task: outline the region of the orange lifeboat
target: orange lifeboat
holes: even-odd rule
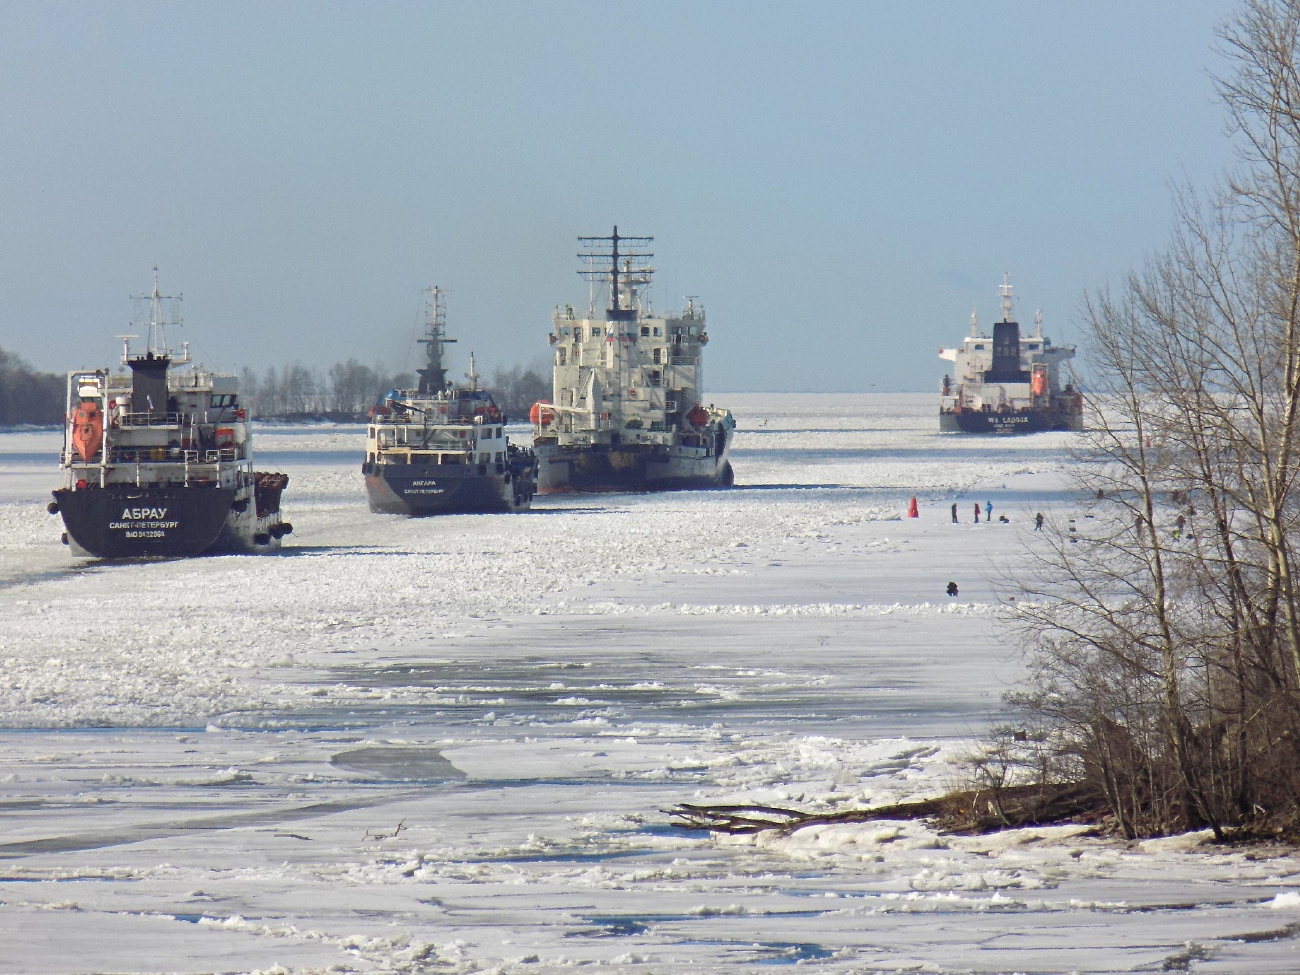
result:
[[[536,426],[542,426],[549,425],[553,420],[555,415],[553,410],[547,408],[553,405],[549,401],[539,400],[533,404],[530,410],[530,421]]]
[[[709,421],[709,413],[698,404],[697,404],[686,414],[686,418],[694,427],[699,428],[705,426]]]
[[[1040,397],[1048,395],[1048,378],[1046,365],[1035,365],[1033,369],[1031,383],[1031,391],[1033,396]]]
[[[88,462],[101,450],[103,431],[103,415],[96,402],[87,400],[82,402],[77,408],[73,416],[72,444],[84,462]]]

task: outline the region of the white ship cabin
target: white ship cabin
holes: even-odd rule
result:
[[[701,349],[708,341],[704,311],[691,299],[684,310],[673,316],[656,316],[632,279],[624,292],[624,307],[609,310],[606,318],[577,318],[571,305],[554,310],[550,338],[554,357],[552,403],[539,407],[535,420],[540,435],[556,438],[560,443],[672,443],[677,431],[694,429],[687,415],[700,404],[703,386]]]
[[[485,390],[450,389],[433,396],[419,395],[412,391],[391,390],[370,412],[366,460],[368,464],[413,465],[489,465],[504,471],[507,460],[506,419]]]
[[[980,333],[976,317],[972,312],[970,334],[958,348],[940,348],[939,358],[954,363],[953,375],[944,377],[942,391],[945,408],[1000,410],[1047,407],[1051,397],[1060,391],[1060,368],[1062,363],[1074,357],[1074,347],[1055,347],[1042,332],[1041,313],[1037,314],[1033,333],[1021,335],[1018,323],[1005,319],[1010,307],[1004,303],[1004,321],[995,323],[993,336]]]
[[[171,364],[188,361],[188,354],[179,361],[150,353],[125,359],[132,372],[82,371],[68,375],[65,443],[61,458],[68,488],[120,483],[239,487],[252,483],[252,463],[247,413],[239,403],[236,378],[195,367],[182,372],[170,373]]]

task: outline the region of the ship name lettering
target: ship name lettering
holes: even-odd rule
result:
[[[164,519],[169,508],[163,507],[161,508],[125,508],[121,516],[121,520],[159,520]]]

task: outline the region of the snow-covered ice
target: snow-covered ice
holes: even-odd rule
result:
[[[917,823],[844,824],[750,837],[713,838],[670,828],[664,810],[681,801],[748,800],[827,810],[932,795],[958,781],[953,761],[988,722],[1023,665],[994,627],[999,579],[1016,570],[1037,510],[1067,510],[1065,434],[999,440],[940,436],[932,396],[719,395],[738,415],[734,491],[542,499],[532,514],[411,520],[368,513],[360,480],[361,427],[264,427],[256,434],[260,463],[291,473],[284,505],[296,529],[280,555],[129,564],[76,562],[59,543],[59,520],[45,513],[59,435],[37,430],[0,436],[0,972],[554,972],[589,966],[618,972],[755,971],[791,963],[822,971],[1291,972],[1300,967],[1300,859],[1283,850],[1217,847],[1200,834],[1131,845],[1068,826],[946,838]],[[988,500],[1012,523],[971,525],[970,508]],[[923,517],[901,518],[915,494]]]

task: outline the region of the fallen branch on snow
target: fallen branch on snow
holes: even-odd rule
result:
[[[707,804],[681,803],[668,810],[671,825],[682,829],[734,834],[751,834],[770,829],[786,834],[807,826],[865,822],[890,819],[927,820],[946,833],[980,833],[1021,826],[1056,824],[1067,822],[1098,822],[1110,813],[1105,801],[1086,786],[1074,783],[1056,786],[1025,786],[1000,789],[995,793],[985,790],[952,793],[934,799],[825,813],[758,804]]]

